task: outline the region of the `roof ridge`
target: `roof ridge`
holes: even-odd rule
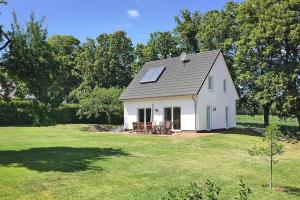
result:
[[[187,54],[187,56],[191,56],[200,54],[207,53],[214,51],[218,51],[218,53],[222,50],[219,48],[217,49],[211,50],[195,53]],[[180,58],[180,56],[176,56],[176,57],[167,58],[155,60],[147,61],[145,64],[147,63],[160,61],[169,60],[177,58]]]

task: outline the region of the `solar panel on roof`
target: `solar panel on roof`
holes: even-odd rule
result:
[[[140,82],[140,83],[155,82],[156,82],[164,70],[166,68],[163,66],[159,66],[161,67],[155,67],[148,69],[148,70],[143,77]]]

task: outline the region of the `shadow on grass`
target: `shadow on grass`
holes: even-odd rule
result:
[[[102,170],[102,168],[97,166],[90,166],[94,161],[103,160],[107,157],[112,156],[129,156],[122,149],[106,148],[86,148],[64,147],[41,147],[39,148],[34,148],[23,150],[14,150],[0,151],[0,166],[25,167],[31,170],[34,170],[40,172],[58,171],[61,172],[72,172],[90,170]]]
[[[298,143],[300,140],[300,134],[297,126],[288,125],[284,125],[283,124],[279,125],[280,129],[284,135],[283,140],[289,143]],[[237,125],[241,128],[239,129],[252,130],[256,133],[255,129],[258,128],[262,130],[263,130],[264,126],[263,124],[252,122],[237,122]],[[258,133],[258,135],[262,135],[260,134]]]
[[[252,136],[256,136],[261,137],[262,135],[262,134],[256,131],[249,128],[233,128],[235,129],[224,130],[220,131],[220,133],[227,134],[236,134],[243,135]]]
[[[238,125],[244,128],[264,128],[264,125],[260,123],[250,122],[237,122],[237,126]],[[286,132],[296,132],[298,131],[298,127],[297,126],[289,125],[285,125],[281,124],[279,125],[281,130],[281,131]]]
[[[289,194],[294,195],[298,197],[300,197],[300,188],[291,186],[282,186],[284,187],[276,188],[277,191],[284,192]]]

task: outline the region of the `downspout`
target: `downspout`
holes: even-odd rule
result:
[[[194,121],[195,125],[195,131],[197,131],[196,125],[197,119],[197,98],[193,98],[198,96],[194,95],[192,95],[192,98],[194,102],[194,106],[195,120],[194,118],[195,122]]]

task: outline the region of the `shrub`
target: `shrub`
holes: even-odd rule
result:
[[[17,100],[6,101],[0,100],[0,125],[45,125],[63,123],[86,123],[103,124],[107,123],[107,116],[103,113],[96,117],[92,117],[88,118],[84,117],[79,117],[77,114],[79,107],[77,104],[63,104],[57,108],[52,108],[49,106],[42,104],[38,104],[28,100]],[[121,124],[123,119],[121,113],[113,113],[112,118],[112,124]]]
[[[208,179],[202,187],[201,187],[196,183],[192,183],[186,188],[180,189],[176,189],[173,191],[168,193],[168,196],[163,199],[170,200],[200,200],[204,199],[213,200],[217,200],[218,198],[218,196],[221,190],[221,188],[214,183],[209,180]]]
[[[201,187],[196,183],[191,183],[189,187],[178,189],[174,189],[174,190],[170,192],[169,191],[167,196],[162,199],[167,200],[216,200],[218,199],[221,188],[217,185],[209,180],[208,179],[202,187]],[[241,188],[239,192],[239,196],[234,199],[239,200],[249,200],[249,197],[252,193],[251,189],[247,187],[245,183],[241,180],[239,184]]]

